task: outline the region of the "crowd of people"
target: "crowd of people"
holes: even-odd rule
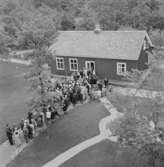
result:
[[[40,104],[42,105],[42,111],[38,111],[37,107],[35,111],[29,111],[26,119],[20,121],[19,125],[11,127],[7,123],[6,128],[6,134],[10,144],[13,145],[19,146],[23,143],[27,143],[31,140],[32,140],[36,133],[36,129],[50,123],[53,120],[59,117],[67,111],[68,107],[72,104],[72,105],[76,105],[76,103],[82,103],[92,98],[93,98],[92,90],[97,88],[100,92],[102,92],[104,88],[108,88],[108,80],[104,79],[103,83],[97,81],[97,77],[94,73],[90,72],[85,73],[84,71],[79,71],[81,72],[75,72],[72,77],[74,77],[72,79],[68,79],[61,81],[59,81],[59,80],[52,84],[49,84],[52,86],[47,87],[47,93],[51,94],[52,95],[44,104]]]
[[[10,124],[6,124],[6,135],[9,141],[10,145],[14,145],[18,146],[18,147],[24,143],[27,143],[35,137],[36,133],[36,128],[41,127],[44,125],[44,114],[43,112],[39,113],[39,116],[35,117],[35,116],[32,112],[28,112],[27,117],[26,119],[22,119],[19,124],[11,126],[8,125]]]

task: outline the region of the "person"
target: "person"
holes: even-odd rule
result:
[[[93,70],[92,73],[94,75],[96,75],[95,70]]]
[[[112,85],[110,85],[109,90],[110,93],[112,93],[113,89]]]
[[[43,122],[41,117],[40,114],[36,120],[37,124],[37,128],[38,126],[39,128],[43,126]]]
[[[24,130],[20,128],[19,131],[19,136],[21,143],[21,144],[25,142],[23,131]]]
[[[83,70],[80,70],[79,73],[80,73],[80,77],[83,78],[84,76]]]
[[[98,88],[102,93],[102,90],[103,86],[101,82],[99,80],[98,84]]]
[[[28,143],[29,139],[28,138],[28,130],[27,126],[28,125],[24,126],[23,131],[23,135],[26,143]]]
[[[37,126],[36,120],[33,118],[32,121],[33,127],[34,125],[34,130],[36,130]]]
[[[55,119],[56,109],[57,108],[53,107],[51,113],[51,120],[54,120]]]
[[[160,114],[159,111],[154,111],[152,114],[152,121],[154,122],[155,126],[156,127],[158,123]]]
[[[107,78],[105,78],[104,81],[105,88],[108,88],[108,84],[109,82]]]
[[[9,141],[10,145],[14,145],[13,139],[13,135],[12,130],[9,126],[9,124],[6,124],[6,135]]]
[[[85,67],[83,70],[83,75],[86,79],[87,77],[88,79],[87,70]]]
[[[41,124],[42,126],[45,125],[45,121],[44,112],[42,111],[40,112]]]
[[[51,118],[51,113],[48,109],[46,112],[47,123],[49,123],[49,122]]]
[[[18,128],[15,128],[14,132],[13,133],[13,138],[14,142],[18,148],[21,144],[20,136]]]
[[[68,108],[69,104],[69,98],[66,94],[64,97],[63,104],[63,109],[64,113]]]
[[[29,123],[29,121],[30,120],[26,119],[24,121],[24,128],[26,125],[26,128]]]
[[[29,124],[30,127],[32,131],[31,140],[35,135],[35,129],[33,124]]]
[[[87,78],[90,78],[91,74],[91,71],[89,70],[87,70]]]
[[[24,120],[22,119],[20,123],[20,127],[22,131],[24,127]]]
[[[28,131],[28,138],[31,139],[33,138],[33,130],[30,123],[29,125],[28,123],[27,127]]]
[[[87,88],[85,86],[81,86],[81,91],[83,99],[83,101],[87,100],[88,98]]]
[[[32,122],[31,122],[33,114],[33,113],[29,111],[28,113],[28,117],[27,115],[30,125]]]

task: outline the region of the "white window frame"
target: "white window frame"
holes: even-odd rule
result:
[[[127,63],[123,62],[117,62],[117,75],[124,76],[127,72]],[[122,72],[122,65],[126,66],[125,67],[125,72]],[[121,67],[120,68],[120,66],[121,66]],[[121,70],[120,71],[120,69],[121,69]]]
[[[78,59],[76,58],[69,58],[69,65],[70,71],[78,71]],[[71,61],[74,60],[72,61],[76,60],[77,64],[77,69],[72,69],[71,66]]]
[[[56,57],[56,66],[57,70],[64,70],[65,69],[64,58],[62,57]],[[62,60],[63,62],[62,61],[63,65],[63,68],[60,68],[58,65],[59,61],[58,63],[58,60]],[[60,61],[60,63],[61,63],[61,62]]]
[[[85,61],[85,67],[87,70],[87,63],[91,63],[89,64],[94,63],[94,70],[96,73],[95,61]],[[90,68],[89,70],[91,70]]]

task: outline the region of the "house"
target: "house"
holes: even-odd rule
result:
[[[120,80],[126,73],[132,69],[136,69],[143,70],[148,68],[148,54],[149,48],[152,48],[152,43],[146,31],[101,31],[100,29],[96,29],[93,31],[59,31],[59,35],[54,43],[50,48],[51,52],[53,53],[54,57],[50,64],[53,73],[59,75],[69,76],[75,71],[81,70],[85,67],[89,70],[94,70],[96,74],[99,78],[104,78],[106,77],[113,80]]]

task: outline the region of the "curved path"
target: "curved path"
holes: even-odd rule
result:
[[[123,115],[123,114],[118,112],[108,100],[105,96],[104,98],[101,98],[100,100],[109,112],[110,114],[111,115],[104,118],[100,121],[99,126],[100,134],[81,143],[69,149],[55,158],[44,165],[43,167],[57,167],[64,163],[65,162],[81,152],[86,149],[102,141],[103,140],[108,139],[112,141],[113,142],[117,142],[117,138],[112,136],[111,130],[107,128],[107,125],[109,125],[109,123],[113,121],[117,118]]]

